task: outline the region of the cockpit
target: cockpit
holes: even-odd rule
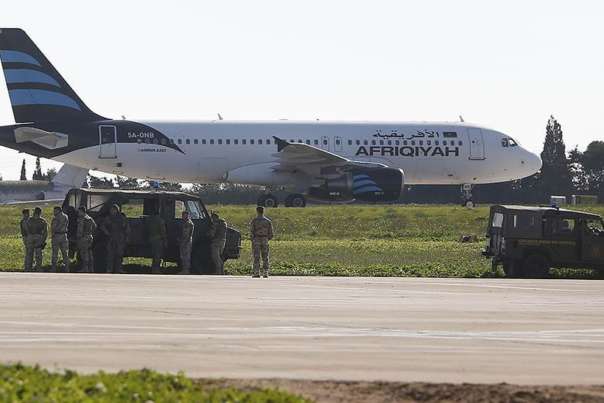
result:
[[[518,145],[518,144],[515,140],[510,137],[506,137],[508,138],[502,138],[501,143],[503,148],[513,147],[517,147]]]

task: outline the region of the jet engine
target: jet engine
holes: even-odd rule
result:
[[[314,185],[308,190],[308,196],[317,200],[330,201],[342,201],[359,200],[372,202],[393,201],[399,198],[403,189],[404,183],[404,174],[402,170],[391,168],[371,168],[354,168],[342,174],[323,177]]]

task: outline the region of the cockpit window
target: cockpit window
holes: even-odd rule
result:
[[[503,148],[509,147],[513,147],[518,146],[518,144],[514,139],[510,138],[502,138],[501,143]]]
[[[510,138],[508,138],[508,142],[510,147],[514,147],[519,145],[518,144],[514,139]]]

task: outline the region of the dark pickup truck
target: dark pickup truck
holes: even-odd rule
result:
[[[150,245],[147,238],[145,220],[152,212],[157,210],[166,223],[168,242],[164,255],[164,261],[179,262],[177,236],[182,221],[181,212],[187,211],[195,225],[192,255],[192,272],[196,274],[214,274],[218,272],[211,262],[208,233],[212,224],[210,216],[200,197],[185,193],[177,192],[103,189],[72,189],[67,194],[63,203],[63,210],[68,214],[70,221],[68,236],[70,240],[70,251],[75,251],[75,241],[77,226],[77,209],[83,205],[99,227],[108,214],[112,205],[116,203],[127,218],[130,229],[124,257],[152,257]],[[102,231],[97,230],[93,245],[95,272],[105,272],[106,238]],[[241,237],[239,231],[229,227],[227,231],[227,238],[222,260],[240,258]]]
[[[568,210],[555,207],[534,207],[503,205],[491,206],[487,232],[488,244],[483,254],[492,259],[493,269],[501,263],[507,277],[546,277],[550,268],[579,268],[604,270],[604,222],[600,216],[592,213]]]

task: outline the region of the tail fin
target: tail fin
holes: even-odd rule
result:
[[[105,119],[90,110],[72,89],[23,30],[14,28],[1,28],[0,33],[0,58],[16,123],[24,123],[63,120],[98,120]]]

